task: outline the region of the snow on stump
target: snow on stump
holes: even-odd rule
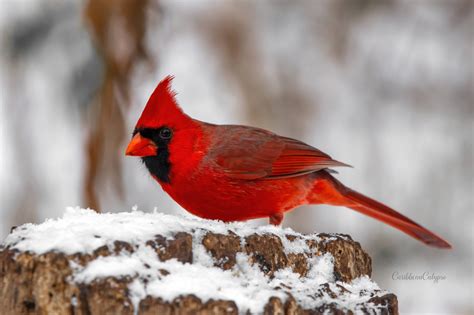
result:
[[[302,235],[291,230],[272,226],[252,227],[247,223],[226,223],[154,213],[139,212],[98,214],[92,211],[70,208],[61,219],[47,221],[39,225],[27,224],[15,228],[0,247],[0,309],[2,314],[239,314],[350,314],[355,313],[398,314],[396,296],[380,289],[371,279],[371,259],[350,236],[338,234],[322,234]]]

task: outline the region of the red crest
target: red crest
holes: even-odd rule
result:
[[[157,128],[166,125],[173,127],[178,127],[183,125],[181,124],[192,122],[192,119],[184,113],[177,103],[175,97],[176,93],[171,88],[171,83],[174,77],[169,75],[162,80],[157,86],[148,101],[136,125],[137,128]]]

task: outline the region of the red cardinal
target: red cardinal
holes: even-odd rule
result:
[[[173,77],[167,76],[155,89],[137,123],[131,140],[125,154],[140,157],[151,174],[171,197],[189,212],[203,218],[227,221],[240,221],[258,218],[268,217],[272,224],[278,225],[282,222],[285,212],[302,205],[313,204],[326,204],[347,207],[382,221],[431,246],[442,248],[451,248],[450,244],[435,234],[387,206],[346,187],[332,176],[330,167],[349,166],[334,159],[316,148],[297,140],[280,136],[262,129],[237,125],[215,125],[199,121],[186,115],[178,105],[170,86]]]

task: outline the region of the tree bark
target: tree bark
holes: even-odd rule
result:
[[[112,247],[100,247],[90,254],[78,253],[70,256],[60,252],[49,252],[39,255],[6,247],[0,248],[0,308],[3,314],[135,314],[134,305],[129,295],[128,285],[133,281],[133,277],[114,278],[110,277],[95,280],[90,283],[75,283],[71,278],[74,264],[85,266],[96,258],[126,252],[133,253],[135,247],[127,242],[116,241]],[[256,234],[241,236],[231,233],[226,235],[208,232],[199,240],[213,259],[216,266],[225,270],[232,269],[236,264],[236,257],[239,252],[247,255],[249,262],[258,266],[263,273],[271,280],[275,272],[284,268],[290,268],[304,278],[311,266],[311,257],[330,253],[334,258],[334,277],[336,281],[348,282],[360,276],[371,275],[371,259],[359,244],[346,235],[318,234],[305,239],[311,252],[297,253],[288,253],[288,248],[294,241],[301,241],[300,236],[286,235],[283,241],[281,236],[273,234]],[[148,296],[140,301],[136,314],[199,314],[203,315],[232,314],[240,314],[235,301],[212,299],[204,301],[193,295],[182,295],[170,301]],[[193,235],[187,232],[178,232],[172,239],[157,235],[145,243],[152,248],[156,251],[156,259],[164,261],[174,258],[184,263],[193,263]],[[352,310],[342,309],[335,303],[326,304],[314,309],[304,309],[293,296],[291,288],[286,288],[288,298],[284,301],[276,297],[270,298],[260,313],[267,314],[321,314],[325,312],[340,314],[351,314]],[[397,299],[393,293],[371,297],[362,305],[358,305],[358,309],[366,312],[373,311],[384,314],[398,314]],[[316,298],[329,295],[336,298],[342,292],[334,292],[328,284],[315,289],[312,295]],[[162,270],[163,276],[170,272]]]

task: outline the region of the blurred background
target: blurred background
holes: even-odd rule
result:
[[[209,122],[253,125],[305,141],[356,168],[340,170],[339,179],[348,185],[390,205],[448,239],[455,248],[449,252],[430,248],[383,224],[344,208],[317,206],[301,208],[287,215],[284,225],[300,232],[345,232],[360,242],[373,258],[373,277],[380,287],[398,294],[401,313],[473,314],[473,303],[473,149],[474,117],[473,74],[474,8],[471,0],[405,1],[374,0],[252,1],[90,0],[67,1],[53,0],[0,0],[0,238],[4,239],[12,226],[61,216],[66,206],[91,207],[105,212],[128,211],[136,204],[143,211],[157,210],[168,213],[184,213],[151,178],[138,159],[125,157],[123,153],[139,114],[156,84],[167,74],[175,75],[174,85],[179,103],[193,117]],[[392,280],[393,272],[419,274],[427,272],[447,278],[438,282]],[[252,224],[267,224],[265,220]]]

